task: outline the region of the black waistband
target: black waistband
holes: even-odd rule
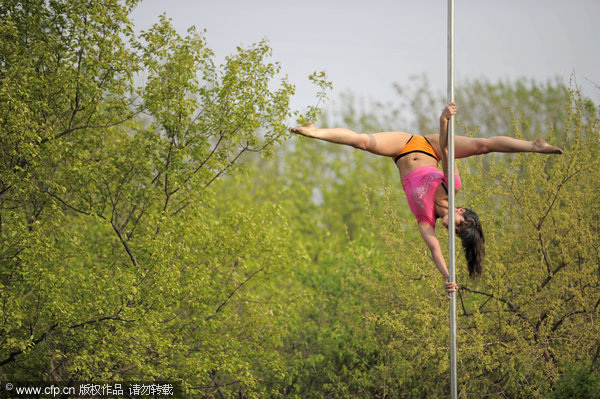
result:
[[[406,155],[413,153],[422,153],[430,156],[437,160],[438,160],[438,158],[432,154],[428,152],[420,150],[414,150],[412,151],[400,154],[394,158],[394,163],[397,163],[397,160],[401,158]]]

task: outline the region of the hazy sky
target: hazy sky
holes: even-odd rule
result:
[[[239,45],[247,46],[264,38],[268,39],[273,50],[273,59],[282,63],[282,70],[298,88],[293,105],[301,107],[314,103],[314,90],[306,77],[316,70],[325,70],[335,86],[330,98],[335,99],[342,91],[349,90],[368,99],[387,101],[396,98],[392,83],[406,84],[410,75],[427,74],[433,88],[442,92],[446,92],[447,60],[447,0],[144,0],[132,13],[137,30],[146,29],[164,12],[172,19],[174,25],[182,35],[192,25],[207,30],[206,36],[209,45],[215,52],[219,63]],[[600,62],[599,29],[600,0],[455,0],[455,51],[456,85],[466,78],[485,77],[493,81],[525,77],[543,81],[558,76],[568,83],[572,73],[585,94],[600,102]]]

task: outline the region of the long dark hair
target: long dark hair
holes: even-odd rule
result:
[[[482,271],[482,267],[481,264],[485,256],[485,240],[479,217],[473,210],[465,208],[465,212],[463,213],[464,223],[463,221],[457,230],[457,234],[461,239],[463,248],[467,262],[469,274],[471,278],[475,278],[481,275]]]

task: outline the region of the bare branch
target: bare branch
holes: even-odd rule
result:
[[[68,203],[64,200],[51,192],[46,190],[45,193],[54,198],[60,202],[68,208],[78,213],[79,213],[83,214],[87,216],[93,215],[89,212],[84,211],[80,209],[76,208]],[[104,219],[106,219],[101,215],[97,215],[100,217]]]
[[[555,323],[551,329],[552,332],[556,331],[564,321],[570,317],[571,317],[578,314],[586,313],[585,310],[579,310],[575,311],[572,311],[568,313],[563,316]]]
[[[19,249],[12,255],[0,256],[0,259],[12,259],[16,258],[19,254],[20,253],[26,248],[24,247]]]
[[[115,320],[119,321],[132,322],[132,320],[128,320],[118,317],[118,315],[122,309],[121,307],[114,315],[101,317],[96,319],[89,320],[69,326],[67,328],[77,328],[82,326],[96,323],[101,322],[107,320]],[[58,328],[59,323],[55,323],[37,339],[33,340],[31,346],[35,346],[44,340],[48,334],[52,332],[57,326]],[[16,356],[22,354],[25,350],[19,350],[10,353],[8,357],[0,362],[0,367],[8,363],[15,361]]]
[[[104,125],[88,125],[72,127],[54,135],[53,137],[49,138],[44,138],[38,143],[41,145],[51,140],[57,139],[69,134],[73,132],[78,130],[89,129],[103,129],[113,127],[121,124],[132,119],[143,111],[139,110],[121,120],[117,121]]]
[[[583,168],[576,171],[569,175],[565,175],[560,183],[557,187],[554,196],[544,215],[540,220],[536,227],[539,231],[541,228],[543,223],[549,214],[553,207],[563,186],[570,180],[584,170],[586,168]],[[570,164],[569,167],[570,169]]]
[[[152,199],[151,197],[143,206],[132,227],[127,235],[127,241],[129,241],[133,235],[134,232],[138,224],[142,217],[145,213],[146,209],[151,205]]]
[[[220,136],[217,142],[213,148],[210,153],[199,165],[192,173],[192,174],[196,174],[212,157],[215,153],[221,142],[225,136],[225,132],[221,131]],[[187,182],[191,176],[185,181]]]
[[[550,274],[552,269],[554,269],[553,264],[552,266],[552,261],[548,255],[545,244],[543,238],[541,230],[538,230],[538,239],[540,243],[541,251],[542,249],[543,258],[546,264],[548,274]]]
[[[128,322],[132,322],[135,320],[128,320],[117,316],[120,312],[120,310],[114,315],[101,317],[96,319],[93,319],[89,320],[69,326],[69,328],[76,328],[81,327],[85,325],[88,325],[93,324],[107,320],[112,320]]]
[[[537,292],[541,291],[552,279],[556,274],[557,273],[567,265],[566,262],[562,262],[558,267],[551,271],[548,275],[540,285],[537,290]]]
[[[234,158],[234,159],[227,164],[227,166],[217,173],[203,188],[205,189],[217,179],[229,170],[235,163],[244,152],[249,149],[248,142],[241,150]]]
[[[205,189],[217,179],[227,172],[235,163],[244,152],[248,150],[248,144],[246,144],[241,150],[234,158],[234,159],[229,162],[227,166],[218,172],[204,185],[203,189]],[[172,214],[173,217],[189,206],[192,202],[190,198],[193,196],[193,192],[185,198],[178,202],[176,209]]]
[[[250,274],[243,282],[236,286],[223,302],[219,305],[213,314],[205,318],[205,322],[215,317],[230,300],[235,294],[238,291],[256,275],[263,270],[263,268],[259,268],[259,269]]]
[[[2,200],[7,193],[12,187],[12,185],[10,185],[6,187],[0,192],[0,200]]]
[[[115,224],[116,223],[111,223],[111,225],[118,236],[121,242],[135,267],[138,267],[139,265],[132,251],[127,242],[123,237],[120,231]]]
[[[518,306],[509,300],[502,297],[498,297],[492,294],[485,292],[476,290],[472,290],[465,286],[460,287],[468,292],[485,296],[495,299],[507,305],[512,312],[517,315],[523,320],[525,321],[536,331],[534,324],[531,321],[518,307]]]
[[[10,353],[8,357],[0,362],[0,366],[2,366],[8,363],[15,361],[16,356],[20,355],[25,351],[23,350],[17,350],[19,351],[14,351]],[[55,323],[46,331],[38,338],[32,341],[32,346],[34,346],[38,344],[44,340],[48,334],[54,330],[58,325],[58,323]]]

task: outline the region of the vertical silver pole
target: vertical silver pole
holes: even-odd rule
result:
[[[451,118],[448,126],[448,195],[449,217],[448,221],[449,225],[449,282],[456,282],[455,263],[455,191],[455,182],[454,163],[455,159],[454,136],[454,118]],[[456,329],[456,293],[451,293],[450,308],[450,359],[451,399],[457,399],[457,370]],[[448,0],[448,103],[454,102],[454,0]]]

